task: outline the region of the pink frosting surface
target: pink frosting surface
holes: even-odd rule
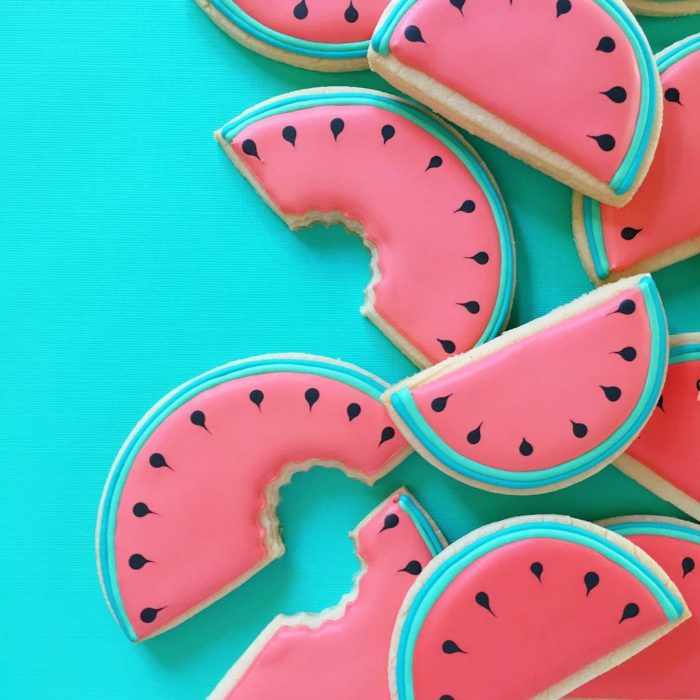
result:
[[[357,538],[357,552],[367,568],[358,583],[357,594],[339,619],[328,619],[315,629],[301,624],[281,626],[265,644],[236,684],[226,696],[232,700],[260,700],[264,698],[283,698],[287,700],[305,700],[327,698],[335,700],[390,700],[387,671],[390,641],[397,614],[404,597],[419,571],[431,558],[430,551],[409,515],[402,510],[394,498],[362,527]],[[398,516],[398,525],[384,530],[387,516]]]
[[[474,346],[486,330],[498,299],[502,253],[498,229],[487,197],[460,159],[437,139],[411,121],[386,110],[369,105],[323,106],[265,118],[252,124],[237,135],[232,146],[261,187],[284,214],[302,216],[312,212],[341,212],[346,218],[363,224],[365,241],[376,250],[381,279],[373,285],[374,311],[403,338],[433,363]],[[259,158],[242,153],[242,143],[249,138],[255,142]],[[281,136],[286,125],[296,128],[295,146]],[[333,119],[343,119],[343,130],[335,139],[330,126]],[[381,129],[387,125],[393,128],[393,134],[386,142]],[[481,264],[471,258],[481,253],[489,259]],[[438,167],[428,167],[435,156],[442,160]],[[469,211],[457,211],[467,201]]]
[[[605,248],[612,273],[624,271],[668,249],[696,238],[700,236],[700,197],[698,193],[700,178],[700,51],[695,51],[668,68],[661,76],[662,86],[665,93],[663,123],[659,144],[651,167],[642,185],[632,201],[622,208],[601,205],[601,217]],[[674,99],[678,90],[679,102],[669,100],[669,96]]]
[[[438,700],[442,698],[492,700],[521,700],[532,697],[634,639],[667,622],[663,610],[648,589],[624,569],[593,549],[569,542],[551,539],[532,539],[506,545],[488,553],[469,566],[452,581],[428,613],[416,641],[413,674],[416,699]],[[638,615],[622,620],[627,604],[638,605]],[[598,582],[589,592],[584,578],[590,572],[597,574]],[[444,652],[446,642],[451,642],[461,650],[450,653]],[[530,568],[537,563],[541,566],[539,577]]]
[[[700,387],[700,360],[670,364],[662,396],[662,408],[657,407],[641,434],[627,451],[629,455],[690,496],[700,502]]]
[[[468,0],[460,11],[447,0],[419,0],[403,16],[390,41],[390,50],[397,60],[435,79],[571,161],[604,182],[609,182],[621,163],[631,143],[640,107],[641,77],[633,49],[621,28],[594,0],[574,0],[569,11],[557,16],[556,0]],[[616,141],[613,150],[604,151],[591,136],[611,135]],[[613,88],[623,88],[627,96],[623,102],[616,102],[604,94]],[[404,33],[408,26],[418,27],[424,41],[409,41]],[[602,37],[611,37],[616,47],[610,52],[596,50]]]
[[[243,0],[235,0],[235,4],[260,23],[283,34],[314,42],[335,43],[347,43],[369,40],[382,12],[389,0],[302,0]]]
[[[135,458],[122,492],[116,521],[115,548],[118,585],[126,613],[139,639],[148,636],[266,562],[269,556],[260,515],[268,504],[265,490],[281,476],[284,465],[309,461],[342,465],[366,478],[386,468],[407,447],[379,401],[348,385],[322,376],[297,373],[275,373],[236,379],[201,393],[170,414],[154,431]],[[152,513],[137,518],[132,510],[136,503],[145,503]],[[130,558],[137,553],[150,562],[134,570]],[[155,620],[144,622],[140,615],[145,608],[158,610]],[[193,424],[192,413],[202,411],[206,427]],[[360,406],[361,413],[349,421],[349,404]],[[318,395],[311,408],[306,393],[313,388]],[[251,398],[253,392],[264,392],[259,407]],[[168,467],[153,468],[153,455],[157,464],[164,459]]]
[[[632,542],[643,549],[660,564],[680,590],[693,616],[653,645],[612,670],[590,682],[573,693],[573,697],[603,699],[621,698],[639,700],[653,698],[660,700],[700,698],[700,545],[672,537],[649,535],[628,536]],[[692,571],[684,573],[690,566],[686,559],[691,560],[694,566]]]
[[[456,451],[479,463],[505,470],[523,472],[548,468],[587,453],[614,433],[627,418],[639,400],[646,382],[650,363],[651,333],[644,297],[638,287],[624,291],[607,301],[546,329],[531,335],[481,359],[465,364],[432,380],[425,381],[412,390],[419,411],[440,438]],[[634,312],[626,315],[617,311],[623,301],[634,302]],[[446,398],[446,405],[437,411],[432,402]]]

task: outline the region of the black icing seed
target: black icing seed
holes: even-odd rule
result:
[[[588,137],[596,141],[600,149],[606,152],[610,152],[615,148],[616,144],[616,140],[612,135],[608,134],[604,134],[600,135],[589,135]]]
[[[588,433],[588,427],[583,423],[576,422],[570,419],[572,426],[572,430],[575,437],[580,438],[584,438]]]
[[[478,427],[471,431],[467,435],[467,440],[469,444],[475,445],[479,443],[481,439],[481,429],[483,423],[478,426]]]
[[[381,132],[384,143],[385,144],[394,137],[396,132],[395,128],[391,125],[386,125],[382,127]]]
[[[432,410],[439,413],[445,410],[448,401],[452,394],[444,396],[435,398],[431,403]]]
[[[611,402],[617,402],[621,398],[622,392],[618,387],[614,386],[605,386],[601,385],[600,389],[601,388],[604,393],[605,397]]]
[[[301,0],[293,9],[293,14],[295,18],[301,20],[305,19],[308,15],[308,8],[305,0]]]
[[[519,449],[520,454],[524,456],[528,456],[532,455],[534,451],[534,447],[524,438],[523,438],[520,444]]]
[[[543,565],[539,562],[535,562],[530,565],[530,570],[537,579],[541,582],[541,578],[543,573]]]
[[[609,36],[606,36],[601,38],[597,46],[596,50],[605,53],[610,53],[614,51],[616,47],[615,41]]]
[[[614,86],[608,90],[600,93],[608,97],[613,103],[620,104],[625,102],[627,98],[627,93],[625,89],[621,86]]]
[[[631,346],[626,346],[620,350],[613,353],[614,354],[618,354],[621,358],[627,362],[633,362],[637,356],[637,352],[635,348]]]
[[[665,90],[664,95],[665,99],[670,102],[678,104],[682,106],[682,103],[680,97],[680,93],[678,89],[672,87]]]
[[[444,653],[449,655],[457,653],[465,654],[466,652],[461,649],[454,641],[450,640],[446,640],[442,645],[442,650]]]
[[[455,212],[456,213],[460,212],[467,213],[471,213],[475,211],[476,207],[475,203],[471,200],[465,200]]]
[[[600,581],[600,577],[596,572],[590,571],[585,574],[584,578],[584,582],[586,589],[586,595],[589,595],[593,589],[597,587]]]
[[[337,139],[340,134],[344,129],[345,125],[344,121],[340,118],[334,118],[330,124],[331,131],[335,140],[337,141]]]
[[[644,229],[638,228],[629,227],[625,227],[621,230],[620,234],[623,240],[628,241],[632,240]]]
[[[433,156],[430,160],[428,166],[426,167],[426,171],[432,169],[441,167],[443,163],[443,159],[439,156]]]
[[[556,8],[557,16],[558,17],[571,11],[572,7],[570,0],[557,0]]]
[[[480,304],[476,301],[470,301],[459,303],[459,305],[464,307],[469,313],[474,314],[478,314],[480,310]]]
[[[304,396],[310,410],[312,409],[314,405],[318,400],[320,396],[320,392],[315,388],[310,388],[305,392]]]
[[[285,126],[282,131],[282,136],[284,140],[288,142],[293,146],[295,146],[297,137],[297,131],[295,127],[291,126]]]
[[[463,13],[463,9],[465,2],[465,0],[450,0],[450,4],[459,10],[462,15]]]
[[[658,408],[663,412],[665,412],[664,405],[664,399],[663,395],[660,395],[660,396],[657,403],[657,408]]]
[[[393,427],[387,425],[382,431],[379,443],[379,446],[388,441],[394,438],[396,433]]]
[[[361,406],[356,403],[350,403],[347,408],[347,414],[349,421],[352,421],[360,415],[361,411]]]
[[[443,695],[438,699],[441,700],[454,700],[454,697],[449,695]]]
[[[404,35],[407,40],[414,43],[426,43],[419,28],[414,25],[409,25],[404,31]]]
[[[696,387],[699,393],[700,391],[700,379],[698,379],[696,383]]]
[[[628,619],[634,618],[639,615],[640,610],[638,605],[634,603],[628,603],[625,607],[619,622],[620,623]]]
[[[399,519],[398,515],[392,513],[387,515],[384,521],[383,526],[380,531],[381,532],[391,529],[395,528],[399,523]]]
[[[257,389],[250,392],[249,397],[250,401],[254,403],[258,408],[261,411],[261,405],[264,399],[264,393],[260,390]]]
[[[408,573],[415,576],[419,575],[422,571],[422,565],[417,560],[412,560],[402,569],[398,571]]]
[[[486,265],[489,261],[489,256],[485,251],[481,251],[473,256],[465,256],[466,259],[470,259],[475,261],[478,265]]]
[[[685,557],[682,561],[682,565],[683,579],[689,574],[694,571],[695,567],[695,561],[690,557]]]
[[[195,410],[190,416],[190,420],[193,425],[203,428],[208,431],[206,424],[206,417],[204,413],[200,410]]]
[[[456,350],[456,346],[454,342],[450,340],[437,338],[438,341],[442,347],[445,352],[449,354],[453,354]]]
[[[345,19],[348,23],[352,23],[356,22],[359,18],[359,14],[357,10],[351,1],[349,5],[344,14]]]
[[[488,594],[484,592],[478,592],[475,597],[475,602],[480,606],[484,608],[488,611],[495,617],[496,615],[492,610],[490,606],[490,600]]]
[[[629,315],[633,314],[636,310],[636,305],[634,301],[629,299],[626,299],[621,302],[616,310],[607,315],[611,315],[615,313],[619,313],[623,315]]]
[[[132,512],[136,517],[140,518],[144,517],[149,514],[155,514],[145,503],[141,502],[137,502],[132,508]]]
[[[256,143],[251,139],[245,139],[243,142],[241,147],[243,152],[247,155],[254,157],[260,160],[258,152]]]
[[[130,568],[134,570],[138,570],[144,567],[148,563],[152,563],[151,560],[146,559],[143,555],[139,554],[134,554],[129,557],[128,563]]]
[[[142,622],[146,623],[150,623],[154,622],[159,612],[165,608],[153,608],[147,607],[142,610],[140,614],[140,618]]]
[[[167,463],[164,457],[161,453],[154,453],[150,456],[149,461],[151,467],[158,469],[165,468],[172,469]]]

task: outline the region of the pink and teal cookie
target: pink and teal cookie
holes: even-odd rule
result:
[[[651,558],[620,535],[590,523],[561,516],[529,516],[502,521],[477,530],[449,546],[426,567],[407,594],[394,632],[390,673],[393,700],[511,700],[560,698],[583,683],[615,666],[668,633],[689,617],[689,612],[676,586]]]
[[[700,521],[700,333],[672,336],[668,372],[662,394],[650,420],[637,439],[630,446],[626,452],[615,460],[615,466],[660,497],[670,502]]]
[[[573,692],[572,696],[581,700],[644,700],[650,698],[657,700],[687,700],[700,697],[700,526],[676,519],[656,516],[629,516],[599,523],[628,539],[647,553],[664,569],[684,597],[692,616],[688,621],[637,655]]]
[[[499,333],[508,319],[514,288],[514,254],[509,218],[495,182],[478,156],[452,128],[413,104],[387,94],[356,88],[329,88],[288,93],[251,108],[215,134],[227,154],[264,199],[293,230],[315,223],[342,223],[351,231],[361,235],[372,256],[372,279],[365,293],[364,313],[419,366],[426,366],[485,342]]]
[[[649,275],[627,279],[605,286],[459,357],[451,358],[392,387],[383,398],[401,431],[428,461],[455,478],[486,490],[523,495],[554,490],[583,479],[610,463],[631,444],[653,412],[660,395],[667,366],[668,344],[665,316],[655,284]]]
[[[342,469],[349,476],[371,483],[388,472],[410,452],[379,398],[386,385],[375,377],[351,365],[308,355],[267,355],[219,367],[179,387],[163,399],[138,424],[118,454],[104,490],[98,525],[98,565],[105,596],[116,619],[131,640],[139,641],[172,628],[237,587],[285,552],[276,515],[280,487],[296,472],[318,464]]]
[[[369,55],[370,67],[398,88],[428,105],[443,116],[582,193],[619,207],[634,195],[651,164],[661,123],[661,99],[658,75],[647,39],[629,10],[618,0],[394,0],[384,13],[372,39]]]
[[[264,698],[283,698],[287,700],[391,700],[387,673],[390,643],[398,611],[411,584],[426,565],[446,544],[439,530],[408,492],[402,489],[364,519],[351,535],[362,563],[362,570],[352,593],[342,599],[338,606],[317,614],[300,614],[292,617],[278,616],[262,633],[222,680],[210,696],[211,700],[260,700]]]
[[[573,213],[575,237],[581,258],[588,274],[597,283],[634,273],[659,269],[700,252],[700,198],[698,194],[700,179],[700,33],[672,45],[657,56],[664,97],[663,127],[655,157],[648,174],[635,197],[622,208],[618,209],[574,194]]]

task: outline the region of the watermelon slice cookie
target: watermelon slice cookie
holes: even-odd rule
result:
[[[656,287],[650,276],[640,276],[607,285],[539,319],[511,331],[481,347],[426,370],[392,387],[383,398],[401,431],[428,461],[452,476],[474,486],[503,493],[524,494],[551,491],[580,480],[602,468],[626,449],[648,420],[659,398],[667,365],[668,342],[665,318]]]
[[[687,700],[700,697],[700,580],[700,526],[676,519],[653,516],[630,516],[601,523],[615,532],[624,536],[647,553],[665,570],[682,594],[693,617],[685,623],[634,657],[573,692],[572,696],[589,700],[644,700],[651,698],[658,700]]]
[[[634,13],[638,15],[653,16],[680,16],[700,13],[700,0],[625,0],[627,4]]]
[[[445,545],[444,539],[434,524],[408,492],[402,489],[369,515],[351,535],[363,565],[362,573],[357,580],[353,594],[344,597],[338,606],[315,615],[302,614],[292,617],[280,616],[269,625],[228,673],[210,696],[211,700],[260,700],[264,698],[283,698],[287,700],[359,700],[390,700],[387,671],[391,638],[398,611],[409,588],[423,568]]]
[[[672,336],[668,373],[661,397],[648,424],[626,452],[615,460],[615,466],[653,492],[700,521],[700,333]]]
[[[373,30],[389,0],[196,0],[198,4],[216,24],[238,42],[256,52],[275,60],[317,71],[340,71],[363,70],[367,68],[367,50]]]
[[[395,86],[471,132],[491,142],[578,191],[617,207],[629,200],[643,180],[654,154],[661,122],[660,90],[658,76],[649,44],[631,12],[617,0],[394,0],[385,11],[372,39],[369,55],[370,67]]]
[[[581,259],[590,277],[597,283],[636,272],[656,270],[700,252],[700,198],[697,194],[700,181],[700,33],[681,41],[664,50],[657,58],[664,95],[664,119],[659,144],[652,166],[637,195],[623,208],[617,209],[575,194],[573,204],[574,231]]]
[[[250,578],[284,551],[275,514],[280,488],[294,473],[318,464],[342,468],[348,475],[370,483],[384,475],[408,454],[408,447],[391,422],[379,398],[386,385],[374,377],[350,365],[307,355],[269,355],[242,361],[213,370],[176,389],[152,409],[136,427],[118,455],[104,491],[98,525],[98,567],[109,606],[129,638],[136,642],[172,628]]]
[[[394,700],[510,700],[558,698],[643,649],[684,621],[690,615],[676,586],[650,557],[619,535],[592,524],[560,516],[529,516],[502,521],[476,530],[444,550],[424,570],[410,590],[400,612],[392,643],[390,676]]]
[[[426,366],[492,338],[507,322],[514,288],[513,244],[507,213],[495,183],[479,158],[452,128],[411,103],[383,93],[355,88],[330,88],[290,93],[256,106],[226,125],[216,135],[229,157],[273,209],[294,230],[315,222],[342,223],[361,236],[372,254],[373,279],[366,290],[363,312],[419,366]]]

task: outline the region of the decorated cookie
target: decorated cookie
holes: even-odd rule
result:
[[[424,569],[405,598],[393,636],[390,675],[394,700],[511,700],[560,698],[578,686],[633,655],[683,622],[690,615],[676,586],[651,558],[620,536],[592,524],[560,516],[529,516],[502,521],[479,529],[449,546]]]
[[[700,252],[700,198],[697,194],[700,186],[700,33],[683,40],[663,51],[657,58],[664,94],[664,118],[660,141],[652,166],[637,195],[623,208],[617,209],[575,194],[573,204],[574,231],[580,255],[587,272],[597,283],[637,272],[655,270]]]
[[[625,0],[627,4],[634,13],[638,15],[657,16],[679,16],[700,13],[700,0]]]
[[[419,99],[447,118],[582,193],[619,207],[630,199],[642,181],[652,159],[661,122],[659,82],[653,56],[643,32],[627,8],[617,0],[394,0],[385,11],[372,39],[369,55],[371,68],[401,90]]]
[[[617,533],[624,536],[651,556],[666,572],[682,594],[690,611],[694,615],[688,621],[634,657],[573,692],[573,697],[600,700],[686,700],[700,698],[700,526],[676,519],[653,516],[631,516],[602,523]]]
[[[668,373],[661,397],[648,423],[637,439],[631,444],[626,452],[615,460],[615,465],[629,476],[674,505],[700,521],[700,333],[672,336]]]
[[[493,338],[507,322],[514,286],[513,246],[507,213],[494,181],[477,155],[452,128],[414,105],[387,94],[356,88],[330,88],[289,93],[250,109],[215,134],[230,158],[266,201],[293,230],[315,222],[343,224],[360,235],[371,252],[373,277],[365,293],[364,313],[419,366],[426,366]]]
[[[247,580],[284,551],[276,517],[279,489],[296,472],[318,464],[342,468],[348,475],[370,483],[385,474],[407,455],[408,447],[395,428],[379,398],[385,384],[351,365],[312,356],[296,355],[268,355],[220,367],[181,386],[158,403],[137,425],[118,455],[104,491],[98,526],[98,566],[108,604],[130,640],[138,641],[172,628]]]
[[[369,40],[376,24],[389,0],[195,0],[216,24],[238,42],[258,53],[278,61],[313,70],[334,72],[366,69]]]
[[[668,344],[665,317],[655,284],[650,276],[641,276],[605,286],[537,320],[510,331],[490,343],[424,371],[391,388],[383,398],[401,431],[426,459],[450,475],[474,486],[504,493],[527,494],[554,490],[582,479],[600,469],[625,450],[647,421],[659,398],[667,364]]]
[[[400,490],[365,519],[351,535],[364,568],[352,594],[345,597],[337,607],[316,615],[303,614],[292,617],[280,616],[269,625],[219,684],[211,696],[210,700],[256,700],[278,698],[286,700],[390,700],[387,670],[391,637],[399,608],[409,588],[423,568],[446,545],[443,537],[434,524],[405,490]]]

